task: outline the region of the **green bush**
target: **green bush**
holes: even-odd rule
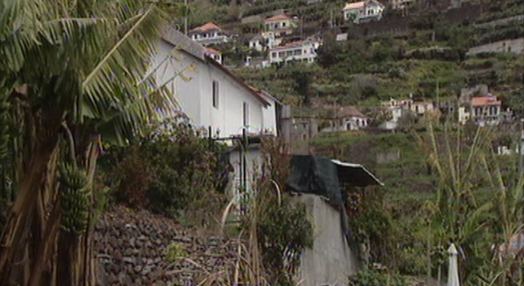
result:
[[[404,286],[409,285],[401,276],[395,275],[390,275],[386,273],[379,271],[375,269],[364,270],[359,272],[353,276],[350,277],[348,285],[351,286],[387,286],[385,285],[394,286]]]
[[[169,122],[164,122],[151,127],[149,134],[127,147],[112,147],[109,153],[102,158],[101,170],[105,179],[105,185],[112,187],[116,201],[125,203],[132,207],[143,208],[147,207],[151,211],[175,217],[183,210],[203,210],[208,211],[212,206],[219,207],[223,201],[224,178],[226,178],[226,161],[219,159],[220,147],[199,135],[199,131],[190,126],[186,119],[179,118]]]
[[[262,166],[263,173],[259,176],[256,185],[256,193],[247,197],[248,207],[242,218],[242,228],[250,232],[250,239],[256,235],[264,268],[267,272],[269,285],[292,285],[293,278],[300,264],[300,258],[307,247],[313,247],[313,226],[308,217],[308,213],[305,204],[295,201],[288,193],[281,193],[289,175],[289,157],[280,153],[282,145],[275,140],[263,140],[264,160]],[[278,191],[274,186],[279,185]]]

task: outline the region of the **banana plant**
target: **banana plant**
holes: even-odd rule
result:
[[[13,154],[13,162],[9,167],[14,171],[15,198],[0,240],[0,285],[10,285],[13,281],[18,285],[94,285],[91,236],[96,192],[90,187],[81,192],[87,196],[87,226],[76,228],[71,232],[69,227],[79,221],[84,222],[84,212],[78,214],[82,219],[70,215],[62,205],[72,204],[59,189],[58,179],[69,182],[62,164],[73,164],[86,176],[86,185],[91,186],[101,140],[124,144],[129,137],[139,134],[155,114],[172,108],[175,104],[165,89],[157,87],[154,77],[146,77],[166,19],[165,1],[119,0],[0,0],[0,104],[0,128],[5,128],[6,117],[16,129],[12,138],[1,137],[0,146]],[[65,216],[74,221],[65,223]]]

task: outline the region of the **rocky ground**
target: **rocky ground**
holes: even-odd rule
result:
[[[196,285],[211,275],[222,272],[226,272],[234,267],[236,260],[235,255],[238,245],[236,241],[227,239],[218,235],[197,233],[183,228],[170,219],[144,211],[136,212],[120,206],[106,213],[100,220],[97,226],[95,238],[97,257],[99,263],[98,276],[98,285],[102,286],[121,285],[153,285],[157,286],[180,285]]]

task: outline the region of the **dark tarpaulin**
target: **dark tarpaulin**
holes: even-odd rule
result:
[[[288,187],[294,191],[300,193],[309,193],[327,197],[331,203],[338,206],[343,204],[345,200],[344,195],[340,187],[340,183],[347,183],[353,186],[362,187],[373,185],[383,185],[376,177],[362,166],[358,164],[345,163],[319,156],[303,155],[294,155],[291,160],[291,174],[288,183]]]
[[[291,174],[288,181],[288,187],[292,190],[299,193],[307,193],[314,194],[326,197],[334,204],[339,206],[343,204],[343,198],[341,193],[337,167],[330,159],[318,156],[298,155],[294,155],[291,160]]]

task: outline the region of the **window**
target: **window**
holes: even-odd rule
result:
[[[214,108],[218,109],[219,107],[219,85],[218,81],[213,81],[212,86],[212,103]]]
[[[276,52],[272,52],[272,57],[275,58],[277,57],[277,53]]]
[[[244,126],[248,126],[249,124],[249,106],[247,102],[244,102],[243,105],[243,124]]]

